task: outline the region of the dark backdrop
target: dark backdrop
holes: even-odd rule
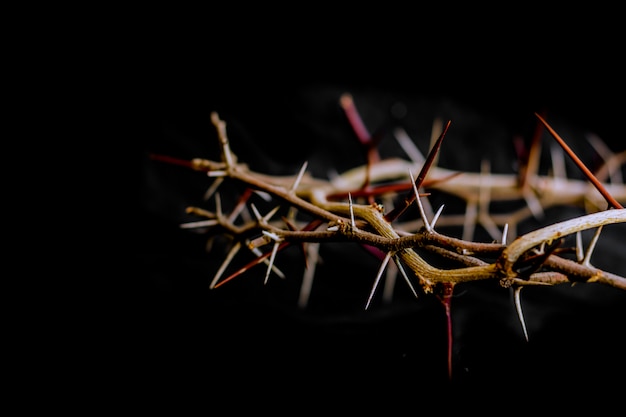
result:
[[[301,51],[292,58],[282,56],[277,66],[275,54],[262,54],[249,59],[213,54],[204,60],[184,57],[174,71],[163,71],[141,83],[141,136],[138,240],[131,255],[140,261],[138,273],[126,284],[128,313],[117,349],[131,385],[150,383],[163,387],[215,390],[215,397],[234,392],[263,392],[269,402],[289,388],[295,401],[360,403],[413,404],[429,393],[480,389],[500,393],[526,389],[544,392],[554,387],[572,389],[620,384],[625,375],[623,330],[626,293],[596,285],[523,290],[522,294],[531,341],[524,341],[509,291],[487,282],[457,287],[452,306],[454,333],[453,380],[447,378],[445,316],[440,303],[432,297],[411,298],[400,281],[392,304],[375,301],[369,311],[363,309],[377,266],[362,250],[332,246],[323,253],[325,264],[315,282],[308,310],[297,309],[297,293],[301,278],[301,260],[295,250],[278,257],[276,263],[291,273],[285,281],[274,277],[264,287],[262,267],[214,291],[207,287],[224,254],[223,247],[205,252],[206,236],[179,229],[186,205],[197,205],[211,182],[203,175],[151,160],[148,155],[155,153],[186,159],[197,157],[216,159],[215,135],[209,113],[216,110],[226,122],[234,153],[256,170],[278,174],[294,174],[306,159],[312,172],[324,174],[330,166],[348,168],[364,161],[337,104],[339,93],[351,92],[370,129],[388,133],[391,125],[403,125],[415,136],[423,153],[434,114],[453,121],[440,161],[454,169],[477,169],[476,155],[487,155],[501,171],[514,172],[514,150],[505,140],[519,134],[528,141],[536,121],[533,112],[544,112],[566,138],[585,150],[584,134],[594,131],[616,152],[625,148],[620,123],[621,106],[607,103],[619,80],[598,67],[581,66],[579,61],[596,62],[597,56],[577,57],[555,66],[526,55],[503,59],[455,58],[454,52],[420,60],[392,54],[352,54],[341,59],[314,51],[309,61]],[[597,262],[624,276],[622,226],[603,234]],[[578,215],[578,208],[549,211],[546,221]],[[391,110],[400,101],[407,111],[399,115]],[[531,222],[525,225],[529,230],[538,225]]]

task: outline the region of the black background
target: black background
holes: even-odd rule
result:
[[[448,152],[457,152],[446,161],[474,166],[464,153],[485,153],[491,157],[504,148],[502,136],[522,135],[528,140],[535,123],[534,112],[544,112],[577,143],[582,143],[582,132],[596,132],[614,151],[624,150],[618,90],[622,90],[619,69],[594,50],[540,58],[531,49],[499,55],[491,47],[473,54],[466,44],[452,43],[426,49],[353,48],[355,40],[330,47],[312,42],[293,48],[276,48],[265,42],[232,47],[215,45],[191,50],[181,43],[165,44],[166,51],[136,79],[139,86],[124,109],[128,117],[139,116],[139,213],[134,220],[138,232],[130,256],[139,262],[138,273],[124,284],[123,307],[128,310],[113,346],[129,386],[148,384],[167,389],[211,390],[215,398],[232,393],[262,393],[279,408],[287,390],[294,401],[349,404],[366,403],[411,405],[434,393],[485,390],[493,395],[527,390],[569,392],[624,384],[623,330],[626,296],[618,290],[595,285],[522,291],[531,340],[525,343],[509,291],[483,282],[456,289],[453,303],[454,349],[452,382],[447,377],[445,315],[439,302],[431,296],[412,300],[399,282],[397,300],[389,306],[377,302],[366,312],[363,307],[376,270],[362,251],[336,248],[325,255],[325,262],[335,266],[316,281],[309,309],[302,311],[295,306],[301,271],[297,262],[276,261],[294,274],[286,280],[270,279],[270,285],[262,285],[264,270],[254,272],[212,292],[207,287],[221,260],[204,251],[206,237],[180,230],[186,205],[198,204],[209,183],[203,175],[150,160],[151,152],[186,159],[197,157],[215,159],[216,139],[209,112],[217,111],[226,122],[235,155],[259,171],[293,175],[308,157],[314,162],[309,169],[324,173],[324,163],[349,166],[363,161],[335,100],[343,92],[351,92],[373,131],[398,123],[417,129],[429,126],[436,111],[452,119]],[[620,253],[623,244],[619,233],[608,233],[604,243],[611,272],[626,274]],[[389,114],[391,102],[409,102],[408,112],[401,120]],[[574,209],[549,212],[550,218],[566,218],[578,212]],[[501,160],[513,161],[511,149]],[[299,260],[296,251],[284,256]],[[513,168],[511,161],[500,169]]]

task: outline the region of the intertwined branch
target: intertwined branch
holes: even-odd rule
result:
[[[547,286],[568,283],[599,283],[626,290],[626,278],[595,267],[589,261],[604,226],[626,222],[626,211],[620,203],[626,201],[626,186],[622,183],[605,181],[624,163],[625,153],[608,155],[605,166],[594,175],[588,170],[541,115],[535,116],[585,174],[587,181],[568,179],[557,163],[552,176],[539,176],[535,166],[537,147],[532,149],[524,171],[519,175],[492,174],[487,162],[480,173],[460,172],[437,166],[437,153],[451,122],[434,130],[439,132],[426,159],[422,156],[403,130],[397,129],[394,135],[411,159],[381,159],[376,152],[375,142],[360,119],[350,95],[341,97],[341,105],[361,144],[367,149],[368,164],[344,172],[332,179],[314,178],[306,172],[306,162],[299,172],[290,177],[276,177],[253,171],[245,164],[238,161],[230,146],[225,123],[215,112],[210,115],[217,132],[221,151],[220,160],[194,159],[189,162],[159,155],[153,158],[205,172],[214,180],[205,197],[214,200],[214,210],[191,206],[186,210],[200,219],[180,226],[186,228],[201,229],[213,236],[226,235],[232,239],[231,249],[210,283],[210,288],[218,288],[262,262],[266,265],[265,283],[273,273],[285,278],[276,264],[279,253],[289,245],[299,245],[304,251],[306,262],[300,304],[305,307],[318,258],[319,245],[328,242],[351,242],[361,244],[380,259],[380,266],[365,307],[369,306],[382,275],[392,261],[416,297],[421,293],[435,293],[449,309],[450,298],[455,284],[480,280],[498,280],[502,286],[516,288],[516,306],[523,325],[518,289],[532,285]],[[548,206],[584,203],[588,214],[547,226],[520,236],[515,236],[517,223],[531,216],[539,217]],[[463,216],[445,215],[443,206],[433,214],[426,193],[419,190],[437,190],[464,199],[468,208]],[[230,213],[223,213],[219,189],[228,180],[244,184],[247,190]],[[490,201],[521,200],[527,202],[522,209],[505,214],[489,213]],[[256,258],[228,276],[223,276],[241,249],[254,251]],[[273,210],[263,214],[248,200],[256,192],[277,204]],[[459,267],[444,269],[434,266],[425,259],[424,253],[434,254],[453,261]],[[486,243],[472,241],[473,226],[481,224],[493,237],[493,241]],[[463,238],[456,238],[437,232],[437,227],[453,224],[464,226]],[[589,229],[596,233],[584,251],[580,233]],[[570,234],[576,236],[577,246],[571,250],[560,246]],[[405,219],[407,210],[415,204],[420,218]],[[280,220],[273,219],[281,207],[290,209]]]

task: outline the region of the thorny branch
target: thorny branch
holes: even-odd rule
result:
[[[318,255],[319,244],[331,242],[354,242],[369,248],[382,262],[366,305],[368,307],[382,275],[390,260],[394,262],[416,297],[415,282],[422,293],[435,293],[444,303],[449,318],[450,297],[455,284],[480,280],[497,280],[502,286],[515,288],[516,307],[526,335],[519,299],[519,290],[525,286],[573,283],[600,283],[626,291],[626,278],[592,266],[589,260],[602,230],[609,225],[626,222],[626,211],[619,202],[626,202],[626,186],[622,183],[600,181],[612,175],[626,159],[625,154],[610,154],[596,176],[589,171],[542,116],[536,115],[539,120],[584,173],[589,182],[567,178],[556,163],[553,176],[537,175],[537,148],[531,149],[530,157],[519,176],[490,173],[486,163],[480,173],[460,172],[437,166],[437,153],[451,122],[445,125],[427,157],[422,156],[402,129],[395,130],[396,138],[411,159],[381,159],[349,95],[341,97],[341,105],[360,142],[366,149],[369,163],[342,173],[331,180],[315,178],[307,174],[305,164],[296,176],[276,177],[253,171],[245,164],[239,162],[230,147],[225,123],[215,112],[210,115],[217,132],[221,151],[221,160],[194,159],[189,162],[155,154],[153,158],[207,173],[215,181],[206,196],[215,200],[215,211],[190,206],[186,211],[204,220],[182,224],[184,228],[205,229],[211,235],[226,234],[234,241],[231,250],[211,282],[210,288],[217,288],[261,263],[266,263],[265,283],[272,272],[285,277],[274,263],[283,249],[290,245],[300,245],[307,264],[304,273],[300,305],[305,307]],[[517,223],[531,216],[539,217],[547,207],[570,204],[585,205],[588,214],[553,224],[520,236],[515,236]],[[437,190],[463,199],[468,206],[464,216],[443,215],[443,206],[428,220],[425,208],[428,194],[420,193],[420,189]],[[218,189],[226,179],[244,184],[249,189],[229,215],[223,214]],[[223,274],[243,247],[256,253],[256,259],[225,278]],[[527,204],[517,211],[503,214],[489,213],[489,202],[523,200]],[[254,192],[269,195],[277,204],[275,209],[262,215],[248,199]],[[433,266],[420,253],[435,254],[458,264],[457,268],[443,269]],[[493,242],[485,243],[471,241],[475,224],[483,225],[493,238]],[[463,226],[463,238],[457,238],[439,233],[435,227],[454,224]],[[569,259],[564,254],[572,252],[559,247],[570,234],[577,238],[576,259]],[[584,254],[580,234],[587,230],[595,230],[594,239]],[[415,202],[419,209],[420,219],[404,219],[407,208]],[[278,220],[271,220],[281,206],[290,208],[289,214]],[[255,216],[242,217],[249,207]],[[507,243],[507,235],[513,236],[513,242]],[[269,250],[261,251],[268,244]]]

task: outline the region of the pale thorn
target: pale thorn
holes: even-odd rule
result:
[[[539,220],[543,219],[544,215],[543,206],[542,208],[541,203],[530,187],[522,189],[522,194],[525,201],[532,214],[535,219]]]
[[[275,214],[280,207],[281,206],[277,206],[269,212],[264,216],[261,216],[261,215],[256,207],[253,203],[251,203],[251,207],[258,222],[262,224],[263,224],[267,223],[270,218]]]
[[[507,239],[509,224],[507,223],[505,223],[503,230],[501,239],[501,243],[502,245],[506,245],[507,243]]]
[[[415,298],[418,298],[418,295],[415,289],[411,283],[409,278],[405,271],[398,256],[394,254],[394,261],[398,269],[404,278]]]
[[[299,173],[290,190],[291,193],[295,192],[306,170],[308,163],[308,161],[305,161],[299,172]]]
[[[357,229],[356,226],[354,215],[352,198],[351,197],[351,193],[348,193],[349,203],[350,214],[351,220],[351,225],[354,231],[355,230]]]
[[[281,206],[277,206],[269,212],[263,217],[263,221],[266,222],[268,222],[278,210],[280,207]]]
[[[478,215],[478,205],[476,200],[472,199],[467,202],[466,206],[466,210],[463,225],[463,230],[462,239],[468,241],[472,240],[474,234],[475,226]]]
[[[254,193],[261,197],[264,200],[268,202],[271,201],[272,197],[270,194],[264,191],[256,190],[254,190]]]
[[[228,221],[233,222],[241,213],[241,216],[244,222],[247,222],[251,220],[251,218],[248,210],[247,209],[245,202],[241,201],[243,202],[238,203],[232,211],[228,217]]]
[[[328,231],[335,232],[333,231],[337,231],[339,230],[339,226],[335,225],[337,226],[332,226],[327,228],[326,230]]]
[[[261,230],[262,234],[266,236],[274,241],[278,243],[280,243],[282,240],[279,236],[272,232],[269,232],[265,230]]]
[[[374,294],[379,283],[381,277],[391,257],[391,252],[388,252],[382,262],[380,266],[374,283],[366,304],[365,306],[365,310],[367,310],[368,309]]]
[[[618,184],[623,183],[622,175],[622,171],[620,170],[618,165],[614,163],[615,159],[614,157],[616,154],[611,151],[601,139],[598,135],[594,134],[588,134],[587,139],[590,144],[603,160],[608,164],[609,172],[610,179],[611,183]]]
[[[402,148],[407,155],[411,161],[419,164],[423,164],[425,162],[425,158],[419,150],[416,145],[411,139],[407,133],[403,128],[399,127],[394,130],[394,135],[401,148]]]
[[[579,263],[582,263],[584,259],[584,252],[583,248],[582,235],[581,231],[577,231],[576,234],[576,258]]]
[[[521,289],[524,287],[520,286],[519,286],[514,288],[514,300],[517,314],[521,324],[524,333],[525,339],[527,342],[529,339],[525,322],[522,310],[520,295]]]
[[[603,227],[601,224],[595,231],[591,241],[590,242],[587,248],[582,264],[585,266],[591,266],[590,261],[593,252],[595,248]]]
[[[241,246],[241,242],[237,241],[233,246],[222,263],[215,275],[209,286],[209,289],[213,289],[221,276],[236,254],[239,250]]]
[[[285,274],[278,268],[274,265],[271,266],[273,272],[277,275],[282,279],[286,278]],[[262,251],[257,248],[259,247],[252,247],[248,245],[249,248],[253,253],[254,254],[259,257],[263,256],[263,255]],[[269,261],[266,257],[264,260],[263,258],[263,263],[269,266]]]
[[[216,193],[215,196],[216,212],[216,216],[219,220],[223,216],[221,204],[221,197],[219,193]]]
[[[426,217],[423,206],[422,205],[420,197],[412,172],[409,169],[409,174],[411,179],[412,185],[416,198],[416,199],[420,213],[420,215],[424,223],[425,227],[428,232],[432,232],[432,228]]]
[[[444,206],[444,204],[443,203],[435,214],[431,222],[431,227],[434,229],[435,226],[437,221],[439,218],[443,210]]]
[[[560,146],[553,144],[550,148],[551,155],[552,169],[552,174],[555,179],[561,179],[566,180],[567,176],[564,151]]]
[[[497,226],[490,216],[489,211],[491,196],[490,188],[484,185],[484,181],[490,174],[490,162],[484,158],[481,163],[481,167],[479,191],[479,197],[478,218],[479,222],[494,240],[498,240],[500,236],[500,232]]]
[[[215,177],[222,178],[227,176],[228,174],[226,171],[218,170],[214,171],[208,171],[207,174],[210,177]]]
[[[298,308],[305,308],[308,304],[315,274],[316,267],[319,260],[319,250],[320,244],[317,242],[306,243],[306,254],[308,262],[308,266],[304,271],[302,283],[299,294],[298,303]]]
[[[382,298],[384,303],[387,304],[391,303],[393,300],[393,295],[395,287],[398,270],[394,263],[389,263],[385,275],[385,280],[383,290],[383,294]]]
[[[211,197],[219,187],[224,181],[224,177],[217,177],[213,182],[209,188],[208,188],[203,197],[205,201],[209,200]]]
[[[432,149],[436,142],[443,132],[443,120],[439,117],[434,117],[433,121],[430,140],[430,144],[429,149]],[[436,167],[438,163],[439,155],[438,152],[433,160],[432,167]]]
[[[253,213],[255,216],[258,222],[262,222],[262,217],[260,213],[256,207],[252,202],[251,205],[251,206]]]
[[[200,221],[185,223],[180,225],[180,228],[184,229],[188,229],[206,227],[217,225],[219,222],[216,220],[202,220],[204,221]]]
[[[267,284],[271,270],[272,270],[275,257],[280,243],[277,241],[274,245],[270,257],[269,262],[264,281],[264,284]]]

